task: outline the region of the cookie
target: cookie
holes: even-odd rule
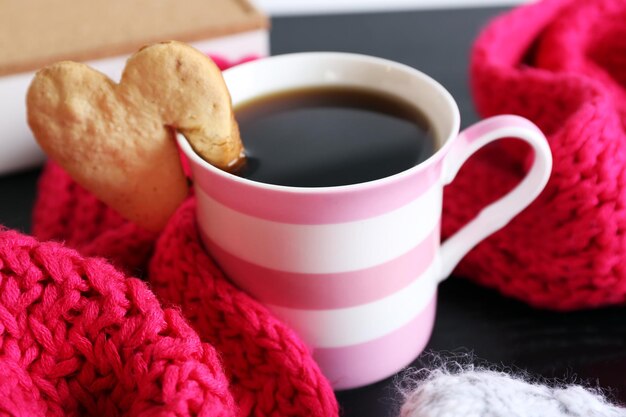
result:
[[[200,156],[217,167],[227,169],[237,166],[243,157],[243,148],[232,110],[230,96],[220,71],[210,59],[188,45],[172,41],[146,46],[129,58],[118,85],[104,75],[83,64],[67,61],[50,65],[37,72],[27,93],[27,108],[28,122],[37,141],[48,156],[60,164],[76,181],[126,218],[149,230],[160,231],[188,193],[188,184],[182,169],[175,139],[175,131],[181,132]]]

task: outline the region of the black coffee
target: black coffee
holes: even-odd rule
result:
[[[337,186],[364,182],[389,176],[403,171],[423,161],[433,154],[436,149],[434,137],[423,113],[412,105],[395,97],[370,90],[339,87],[314,88],[293,90],[263,97],[239,105],[235,110],[248,160],[239,175],[260,182],[282,185],[310,187]]]

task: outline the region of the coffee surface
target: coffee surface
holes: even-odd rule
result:
[[[317,87],[287,91],[263,97],[240,104],[235,110],[248,160],[238,175],[260,182],[281,185],[305,187],[320,187],[353,184],[383,178],[406,170],[425,160],[436,151],[435,141],[426,118],[420,110],[409,103],[392,96],[371,90],[341,87]]]

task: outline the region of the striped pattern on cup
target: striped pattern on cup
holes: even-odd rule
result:
[[[391,375],[412,361],[428,342],[434,318],[438,266],[437,259],[442,198],[442,188],[439,182],[441,164],[436,162],[390,183],[376,182],[355,186],[303,190],[289,187],[268,186],[204,169],[192,162],[200,232],[205,246],[232,281],[256,298],[292,327],[312,349],[314,357],[335,388],[353,387]]]
[[[442,147],[424,162],[399,174],[361,184],[324,188],[296,188],[256,183],[221,172],[199,158],[182,136],[178,134],[178,143],[190,162],[196,190],[199,228],[206,247],[232,280],[262,302],[296,330],[312,349],[314,357],[335,388],[352,388],[378,381],[394,373],[413,360],[426,345],[434,320],[436,286],[476,243],[503,226],[539,195],[550,175],[551,159],[549,145],[540,130],[527,120],[511,115],[497,116],[474,125],[459,134],[460,120],[459,110],[451,95],[437,82],[413,68],[383,59],[353,54],[320,52],[278,56],[238,66],[223,73],[234,105],[275,92],[297,88],[335,85],[377,89],[403,98],[424,111]],[[451,182],[465,161],[480,147],[504,137],[518,137],[533,147],[535,159],[527,175],[516,188],[481,211],[479,215],[440,246],[439,235],[443,186]]]

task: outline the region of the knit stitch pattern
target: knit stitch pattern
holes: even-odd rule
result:
[[[107,259],[116,266],[136,276],[141,274],[146,266],[158,234],[147,231],[126,220],[99,200],[92,194],[76,183],[56,164],[51,162],[46,164],[39,180],[37,198],[33,211],[32,234],[41,240],[53,240],[63,242],[69,247],[78,248],[83,256],[99,256]]]
[[[185,202],[172,219],[158,240],[154,255],[149,264],[149,275],[151,287],[164,303],[178,305],[203,340],[209,342],[219,351],[232,388],[234,398],[239,407],[239,416],[334,416],[338,414],[337,404],[330,384],[322,374],[310,354],[309,350],[293,331],[273,316],[267,309],[230,283],[207,254],[200,241],[195,216],[195,198]]]
[[[234,416],[235,406],[216,351],[197,336],[177,310],[169,308],[162,309],[157,299],[142,281],[127,277],[101,259],[84,258],[75,251],[54,243],[42,243],[13,231],[0,230],[0,416],[78,416],[82,415],[115,416]]]
[[[228,281],[204,250],[199,239],[195,217],[195,200],[192,196],[174,215],[166,228],[155,242],[144,237],[145,248],[140,248],[140,253],[151,252],[151,258],[145,274],[153,290],[164,303],[180,309],[204,342],[210,343],[218,351],[236,403],[238,416],[310,416],[329,417],[338,415],[338,406],[330,384],[320,372],[309,351],[292,330],[272,316],[268,310]],[[123,242],[125,234],[140,230],[113,213],[99,214],[111,210],[92,196],[87,196],[99,210],[84,210],[81,205],[66,204],[79,194],[89,193],[78,186],[55,163],[49,163],[40,182],[40,196],[35,213],[35,230],[52,239],[57,238],[54,233],[72,243],[80,251],[87,250],[93,255],[110,254],[117,239],[103,239],[102,235],[111,234]],[[70,225],[79,224],[91,230],[74,231],[70,228],[55,229],[51,219],[67,218]],[[116,251],[118,264],[135,266],[137,259],[133,253]],[[58,190],[49,194],[48,183],[69,187],[71,191],[63,193]],[[49,200],[67,199],[65,204],[59,204],[57,210],[51,212]],[[87,233],[96,237],[92,241],[79,239]],[[54,182],[45,177],[54,175]],[[39,216],[44,216],[39,224]]]
[[[494,20],[479,36],[472,51],[471,72],[472,91],[479,111],[483,116],[510,113],[522,115],[536,123],[547,136],[554,158],[553,173],[545,190],[535,202],[503,229],[478,245],[459,265],[457,273],[536,306],[562,310],[567,310],[625,303],[626,297],[626,57],[626,3],[622,0],[549,0],[516,9]],[[454,183],[445,190],[443,235],[448,236],[475,215],[479,209],[511,188],[523,177],[530,157],[528,149],[514,143],[502,143],[485,150],[466,164]]]

